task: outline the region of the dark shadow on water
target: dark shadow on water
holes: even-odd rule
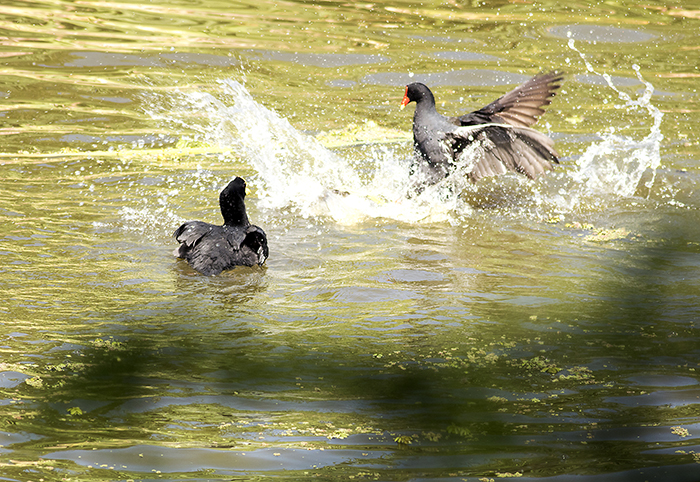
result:
[[[376,353],[359,353],[350,340],[329,340],[322,345],[306,344],[303,334],[291,331],[284,343],[267,337],[264,329],[243,322],[223,319],[197,324],[208,315],[179,307],[168,318],[133,320],[129,333],[113,339],[108,333],[71,359],[75,362],[44,366],[43,388],[26,386],[20,393],[34,414],[17,420],[13,429],[43,436],[42,445],[53,451],[70,445],[104,447],[155,440],[178,442],[178,425],[239,423],[231,438],[233,445],[271,430],[270,421],[278,421],[282,431],[305,420],[320,427],[325,419],[357,418],[352,424],[370,424],[378,428],[374,442],[363,442],[363,448],[391,450],[390,479],[408,477],[417,465],[425,476],[442,477],[446,468],[464,477],[512,473],[563,480],[575,473],[579,480],[681,480],[696,480],[691,452],[698,438],[691,436],[686,444],[670,430],[696,416],[693,403],[646,403],[653,392],[665,390],[628,382],[638,375],[698,378],[693,372],[678,367],[698,368],[697,304],[682,287],[688,273],[683,254],[698,255],[682,237],[661,245],[607,250],[606,273],[585,289],[588,308],[572,317],[568,302],[544,307],[538,320],[528,320],[522,308],[509,303],[473,305],[471,314],[491,321],[483,329],[504,333],[513,345],[492,343],[487,350],[470,350],[467,343],[449,354],[426,350],[431,334],[405,339],[399,350]],[[239,269],[219,278],[204,278],[179,267],[178,288],[183,297],[203,297],[239,312],[268,286],[263,270]],[[264,435],[266,442],[285,444],[284,437]],[[209,448],[213,444],[195,438],[188,443]],[[670,397],[684,395],[665,386]],[[476,456],[487,457],[480,463],[469,462]],[[342,439],[333,441],[333,448],[344,445]],[[35,446],[34,440],[14,446]],[[688,455],[675,453],[686,445]],[[240,428],[247,418],[252,428]],[[320,443],[307,434],[309,442]]]

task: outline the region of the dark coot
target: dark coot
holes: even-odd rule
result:
[[[425,84],[415,83],[407,85],[401,108],[415,100],[416,106],[413,121],[413,132],[417,165],[414,169],[425,172],[428,183],[435,183],[449,175],[456,166],[467,166],[473,163],[467,175],[473,183],[483,177],[499,175],[511,171],[519,172],[532,179],[553,168],[552,163],[558,163],[558,154],[553,147],[553,141],[544,134],[530,128],[544,112],[542,107],[548,105],[563,79],[562,73],[553,72],[538,75],[493,102],[478,110],[458,117],[446,117],[437,112],[433,94]]]
[[[219,202],[224,221],[223,225],[219,226],[200,221],[190,221],[183,224],[174,233],[176,240],[181,243],[175,253],[177,257],[185,259],[193,268],[205,275],[216,275],[225,270],[241,265],[248,266],[263,265],[269,253],[266,234],[260,227],[250,224],[246,211],[244,200],[246,193],[246,183],[242,178],[237,177],[220,193]]]

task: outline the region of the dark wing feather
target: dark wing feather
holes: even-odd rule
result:
[[[189,247],[194,246],[197,242],[214,229],[218,227],[217,226],[201,221],[190,221],[183,224],[174,232],[174,236],[178,242]]]
[[[459,125],[473,125],[486,122],[502,121],[516,127],[528,127],[536,123],[538,117],[544,113],[542,107],[551,104],[551,98],[560,87],[559,83],[563,80],[563,74],[555,72],[543,74],[534,77],[520,86],[484,107],[476,111],[453,119]]]
[[[475,182],[481,178],[503,174],[509,171],[519,172],[532,179],[536,178],[547,170],[553,170],[552,163],[558,163],[558,155],[553,146],[553,141],[545,135],[532,129],[512,126],[507,124],[496,124],[492,123],[459,128],[445,134],[447,139],[455,146],[456,160],[459,165],[472,164],[471,169],[467,175],[471,181]],[[474,149],[464,149],[471,144],[475,144]]]
[[[216,226],[200,221],[192,221],[184,224],[175,231],[175,237],[181,244],[178,251],[178,256],[184,259],[195,269],[205,275],[216,275],[237,265],[246,265],[251,266],[256,263],[257,259],[251,261],[250,250],[241,250],[242,245],[247,235],[247,227]]]

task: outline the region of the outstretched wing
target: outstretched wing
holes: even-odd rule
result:
[[[556,90],[560,88],[560,83],[563,79],[563,74],[556,72],[546,73],[534,77],[520,86],[484,107],[476,111],[453,119],[457,125],[473,125],[486,122],[504,122],[515,127],[528,127],[536,123],[538,117],[544,113],[542,107],[550,104]]]
[[[511,171],[521,173],[532,179],[553,168],[552,163],[558,163],[558,154],[553,147],[553,141],[546,135],[526,127],[514,127],[508,124],[489,123],[471,126],[463,126],[445,134],[446,140],[456,154],[455,159],[457,165],[461,167],[472,165],[467,175],[471,181],[475,182],[484,177],[499,175]]]

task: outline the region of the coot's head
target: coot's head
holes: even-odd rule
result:
[[[238,177],[231,181],[228,185],[220,194],[220,207],[224,220],[224,224],[230,226],[240,226],[238,225],[248,226],[249,222],[246,212],[244,200],[246,193],[246,183],[242,178]]]
[[[427,86],[418,82],[407,84],[405,94],[401,103],[401,110],[409,103],[413,101],[418,103],[424,100],[428,100],[430,103],[434,104],[435,102],[433,94]]]

